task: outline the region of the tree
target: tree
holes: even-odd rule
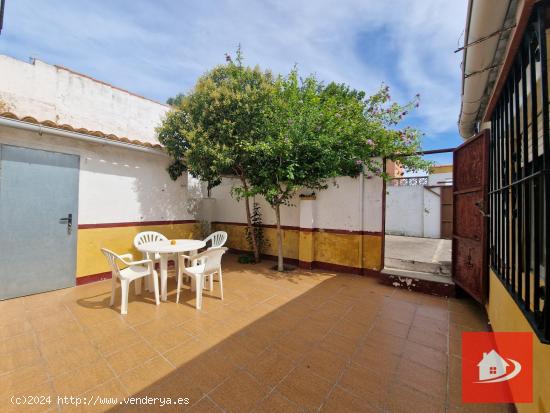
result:
[[[181,93],[180,93],[175,96],[176,97],[171,97],[167,99],[166,104],[170,105],[171,106],[179,106],[181,103],[185,95]]]
[[[423,168],[427,165],[418,156],[412,156],[420,147],[420,134],[412,128],[396,129],[398,124],[411,108],[418,105],[418,98],[404,106],[390,102],[389,89],[383,86],[374,96],[366,98],[364,92],[351,89],[347,85],[331,83],[325,86],[313,76],[300,80],[295,69],[288,76],[276,78],[266,129],[268,133],[249,150],[253,165],[250,172],[251,193],[262,195],[274,210],[277,224],[278,271],[283,271],[282,238],[280,215],[280,205],[290,205],[291,200],[298,190],[305,188],[317,190],[325,189],[329,179],[339,176],[358,176],[364,169],[369,174],[384,176],[382,161],[375,159],[385,157],[400,161],[403,165],[411,169]]]
[[[207,182],[208,190],[219,184],[223,176],[232,176],[238,178],[240,184],[233,188],[232,195],[238,200],[244,200],[248,229],[251,234],[255,233],[252,227],[250,197],[255,194],[250,190],[249,180],[251,171],[249,149],[266,137],[266,127],[269,123],[265,120],[273,93],[274,80],[270,72],[261,71],[258,67],[252,68],[243,65],[240,49],[238,49],[236,62],[226,55],[227,64],[215,67],[200,78],[189,94],[176,97],[177,105],[168,115],[158,130],[159,140],[174,159],[168,170],[174,180],[187,170],[195,177]],[[256,262],[260,259],[259,249],[255,237],[251,237]]]

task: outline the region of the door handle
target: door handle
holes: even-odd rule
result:
[[[482,216],[486,218],[490,218],[491,215],[487,213],[484,209],[484,205],[483,201],[479,201],[475,202],[475,205],[479,210]]]
[[[69,234],[70,235],[72,231],[72,215],[70,212],[67,217],[60,218],[59,221],[61,223],[67,223],[67,234]]]
[[[472,255],[471,257],[472,248],[471,250],[470,248],[468,253],[466,265],[469,267],[473,267],[474,266],[472,262]]]

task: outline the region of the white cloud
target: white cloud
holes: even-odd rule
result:
[[[130,0],[111,2],[70,1],[54,0],[46,2],[19,0],[7,3],[4,30],[0,38],[0,52],[25,58],[31,55],[52,63],[64,65],[152,98],[160,100],[190,88],[198,76],[215,64],[222,63],[224,53],[234,51],[237,44],[242,43],[247,64],[259,64],[276,72],[286,72],[297,62],[302,74],[316,73],[322,79],[339,81],[372,92],[384,81],[392,86],[394,98],[406,100],[418,92],[422,94],[422,104],[417,117],[426,133],[454,132],[459,105],[460,56],[452,54],[465,21],[466,1],[423,0],[419,1],[401,0],[279,1],[275,0],[253,1],[227,0],[192,2]],[[372,36],[383,35],[384,43],[376,42]],[[377,51],[370,47],[376,43]]]

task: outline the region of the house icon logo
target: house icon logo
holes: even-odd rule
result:
[[[531,403],[533,399],[533,332],[476,332],[466,331],[461,334],[462,341],[461,364],[462,376],[461,381],[462,403]]]
[[[518,361],[509,358],[508,361],[497,353],[493,348],[490,352],[484,352],[481,361],[477,364],[479,381],[476,383],[494,383],[507,381],[517,376],[521,372],[522,366]]]

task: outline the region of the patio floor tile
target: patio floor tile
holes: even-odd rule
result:
[[[105,406],[100,402],[100,398],[104,400],[109,398],[113,399],[122,400],[126,395],[125,391],[118,379],[112,379],[82,394],[82,398],[85,398],[91,402],[86,405],[69,405],[63,406],[63,412],[100,412],[105,410]]]
[[[198,403],[191,407],[189,411],[191,412],[204,413],[221,413],[224,411],[214,403],[211,399],[207,397],[203,397]]]
[[[223,383],[213,391],[210,395],[214,402],[227,412],[236,412],[249,411],[267,395],[268,389],[256,381],[248,372],[242,371],[230,377]]]
[[[391,376],[376,373],[369,369],[356,366],[350,366],[344,373],[339,385],[348,391],[356,395],[372,406],[381,409],[385,408],[385,399],[391,383]]]
[[[333,385],[327,380],[317,375],[310,371],[305,367],[298,367],[289,374],[281,383],[277,388],[282,395],[308,410],[313,411],[317,410],[321,405]]]
[[[41,363],[33,366],[25,367],[15,370],[7,374],[0,375],[0,395],[5,396],[9,394],[12,394],[17,391],[26,390],[32,390],[34,386],[47,382],[49,378],[47,371]]]
[[[104,360],[99,360],[90,365],[84,365],[80,368],[53,378],[53,385],[56,393],[63,396],[80,395],[89,390],[114,378],[114,375],[112,371]]]
[[[262,401],[260,403],[253,411],[255,413],[278,413],[282,412],[289,413],[298,413],[303,411],[297,404],[282,396],[277,392],[272,392],[269,396]]]
[[[400,383],[407,385],[417,391],[444,401],[446,396],[446,390],[447,386],[446,381],[446,375],[440,372],[403,358],[400,362],[397,370],[396,377]]]
[[[395,385],[390,388],[387,396],[385,404],[389,412],[402,413],[445,413],[446,411],[444,401],[435,399],[413,389],[406,385]]]
[[[427,346],[410,341],[407,341],[404,348],[403,357],[406,359],[438,371],[442,373],[446,373],[447,369],[448,358],[447,354]]]
[[[249,365],[247,369],[259,382],[267,386],[275,387],[296,365],[294,361],[278,351],[267,350],[258,355]]]
[[[32,366],[44,361],[40,352],[37,347],[33,348],[20,350],[16,349],[9,353],[5,353],[4,355],[0,355],[0,374],[7,374],[17,369],[24,368],[28,366]]]
[[[119,375],[142,364],[147,361],[152,359],[158,355],[158,352],[150,345],[144,341],[138,341],[138,342],[130,346],[122,348],[117,352],[112,354],[106,358],[107,361],[116,374]]]
[[[383,347],[372,345],[372,343],[367,341],[365,344],[360,347],[352,359],[353,363],[365,367],[369,368],[374,371],[380,373],[384,372],[386,374],[395,372],[397,368],[400,358]]]
[[[332,383],[335,383],[340,376],[347,364],[347,359],[340,355],[328,351],[322,348],[313,349],[309,354],[307,354],[301,364],[302,366],[327,380]]]
[[[327,351],[341,356],[346,358],[346,359],[351,357],[355,351],[358,345],[358,341],[340,335],[335,333],[329,333],[320,343],[321,348]]]
[[[379,413],[381,410],[358,397],[345,390],[340,387],[336,387],[331,394],[326,402],[322,407],[321,412],[331,413],[332,412],[361,413]]]
[[[159,356],[148,361],[122,374],[120,377],[122,384],[127,388],[130,393],[134,393],[142,390],[152,383],[167,375],[174,368],[164,359]]]
[[[189,398],[189,406],[148,406],[151,410],[213,412],[233,411],[278,412],[308,411],[345,412],[500,412],[505,410],[461,404],[460,369],[461,332],[487,329],[486,317],[477,305],[466,299],[447,299],[399,290],[381,284],[374,278],[319,271],[295,271],[283,274],[271,271],[272,262],[249,265],[239,265],[235,256],[229,255],[224,258],[225,301],[218,298],[219,284],[215,282],[213,295],[206,291],[202,311],[194,309],[194,295],[187,284],[183,287],[180,303],[175,304],[175,279],[170,275],[168,285],[168,301],[156,306],[150,293],[135,295],[132,287],[127,315],[121,317],[119,289],[113,309],[109,306],[110,280],[52,292],[0,302],[0,411],[21,411],[6,400],[12,395],[39,394],[112,398],[137,397]],[[37,411],[143,411],[143,405],[58,406],[54,405],[37,407]]]

